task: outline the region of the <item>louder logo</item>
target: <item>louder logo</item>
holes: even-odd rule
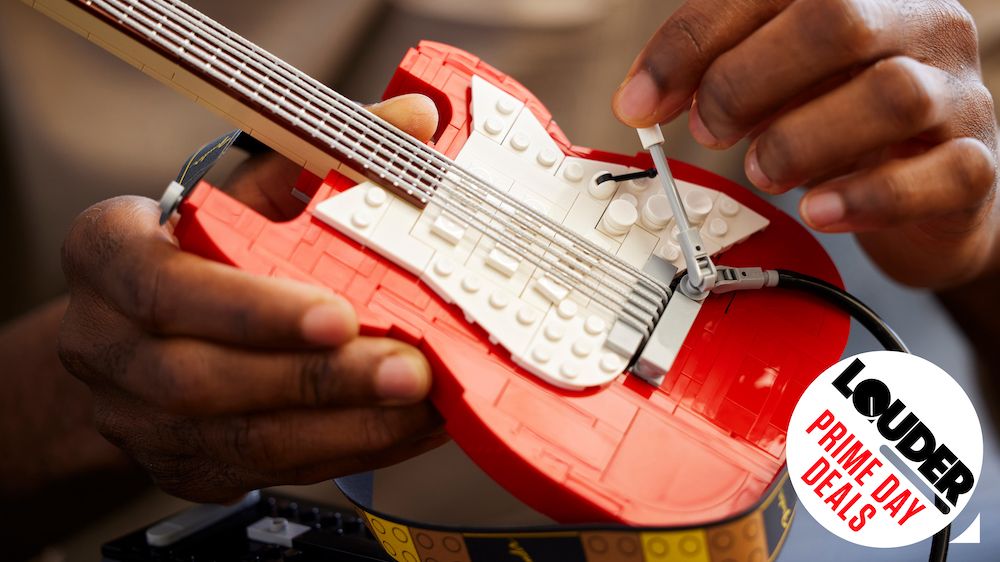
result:
[[[871,352],[841,361],[819,376],[806,390],[792,414],[788,433],[787,456],[790,477],[803,505],[827,530],[858,544],[875,547],[903,546],[924,540],[951,522],[967,503],[976,486],[983,459],[982,433],[975,410],[961,387],[940,368],[916,356],[893,352]]]

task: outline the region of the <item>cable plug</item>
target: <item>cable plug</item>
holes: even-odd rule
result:
[[[716,282],[711,293],[722,294],[740,290],[748,290],[777,286],[779,281],[779,273],[775,270],[764,270],[758,267],[748,268],[738,268],[723,266],[718,266]]]

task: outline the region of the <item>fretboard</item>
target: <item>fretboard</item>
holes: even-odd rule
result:
[[[352,101],[185,4],[174,0],[25,0],[121,58],[233,122],[258,139],[321,177],[332,169],[344,172],[345,166],[380,183],[414,203],[423,206],[434,191],[443,173],[451,168],[449,161]]]

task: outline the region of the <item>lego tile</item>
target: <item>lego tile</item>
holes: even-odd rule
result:
[[[502,142],[510,131],[524,106],[522,102],[478,76],[473,75],[471,79],[471,106],[473,122],[473,130],[496,143]]]
[[[545,127],[531,111],[521,111],[503,141],[503,145],[530,167],[551,175],[559,169],[565,156],[559,144],[554,141]]]
[[[725,525],[710,527],[706,532],[709,551],[713,561],[725,561],[730,560],[752,562],[765,562],[768,558],[766,539],[763,524],[763,520],[760,513],[754,513]]]
[[[410,529],[420,559],[425,561],[434,560],[441,562],[471,562],[468,551],[463,538],[460,534],[420,529]]]
[[[583,532],[580,537],[588,562],[644,562],[643,550],[638,533],[628,532]]]
[[[712,562],[706,542],[705,532],[700,530],[657,533],[640,533],[646,562]]]
[[[362,512],[375,539],[389,555],[399,562],[413,562],[420,559],[408,528],[370,514]]]

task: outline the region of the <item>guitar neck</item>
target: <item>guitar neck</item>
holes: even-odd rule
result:
[[[23,0],[30,5],[137,68],[226,119],[319,177],[334,169],[361,181],[367,175],[415,204],[424,206],[451,163],[434,154],[425,146],[348,99],[185,4],[174,0]]]

